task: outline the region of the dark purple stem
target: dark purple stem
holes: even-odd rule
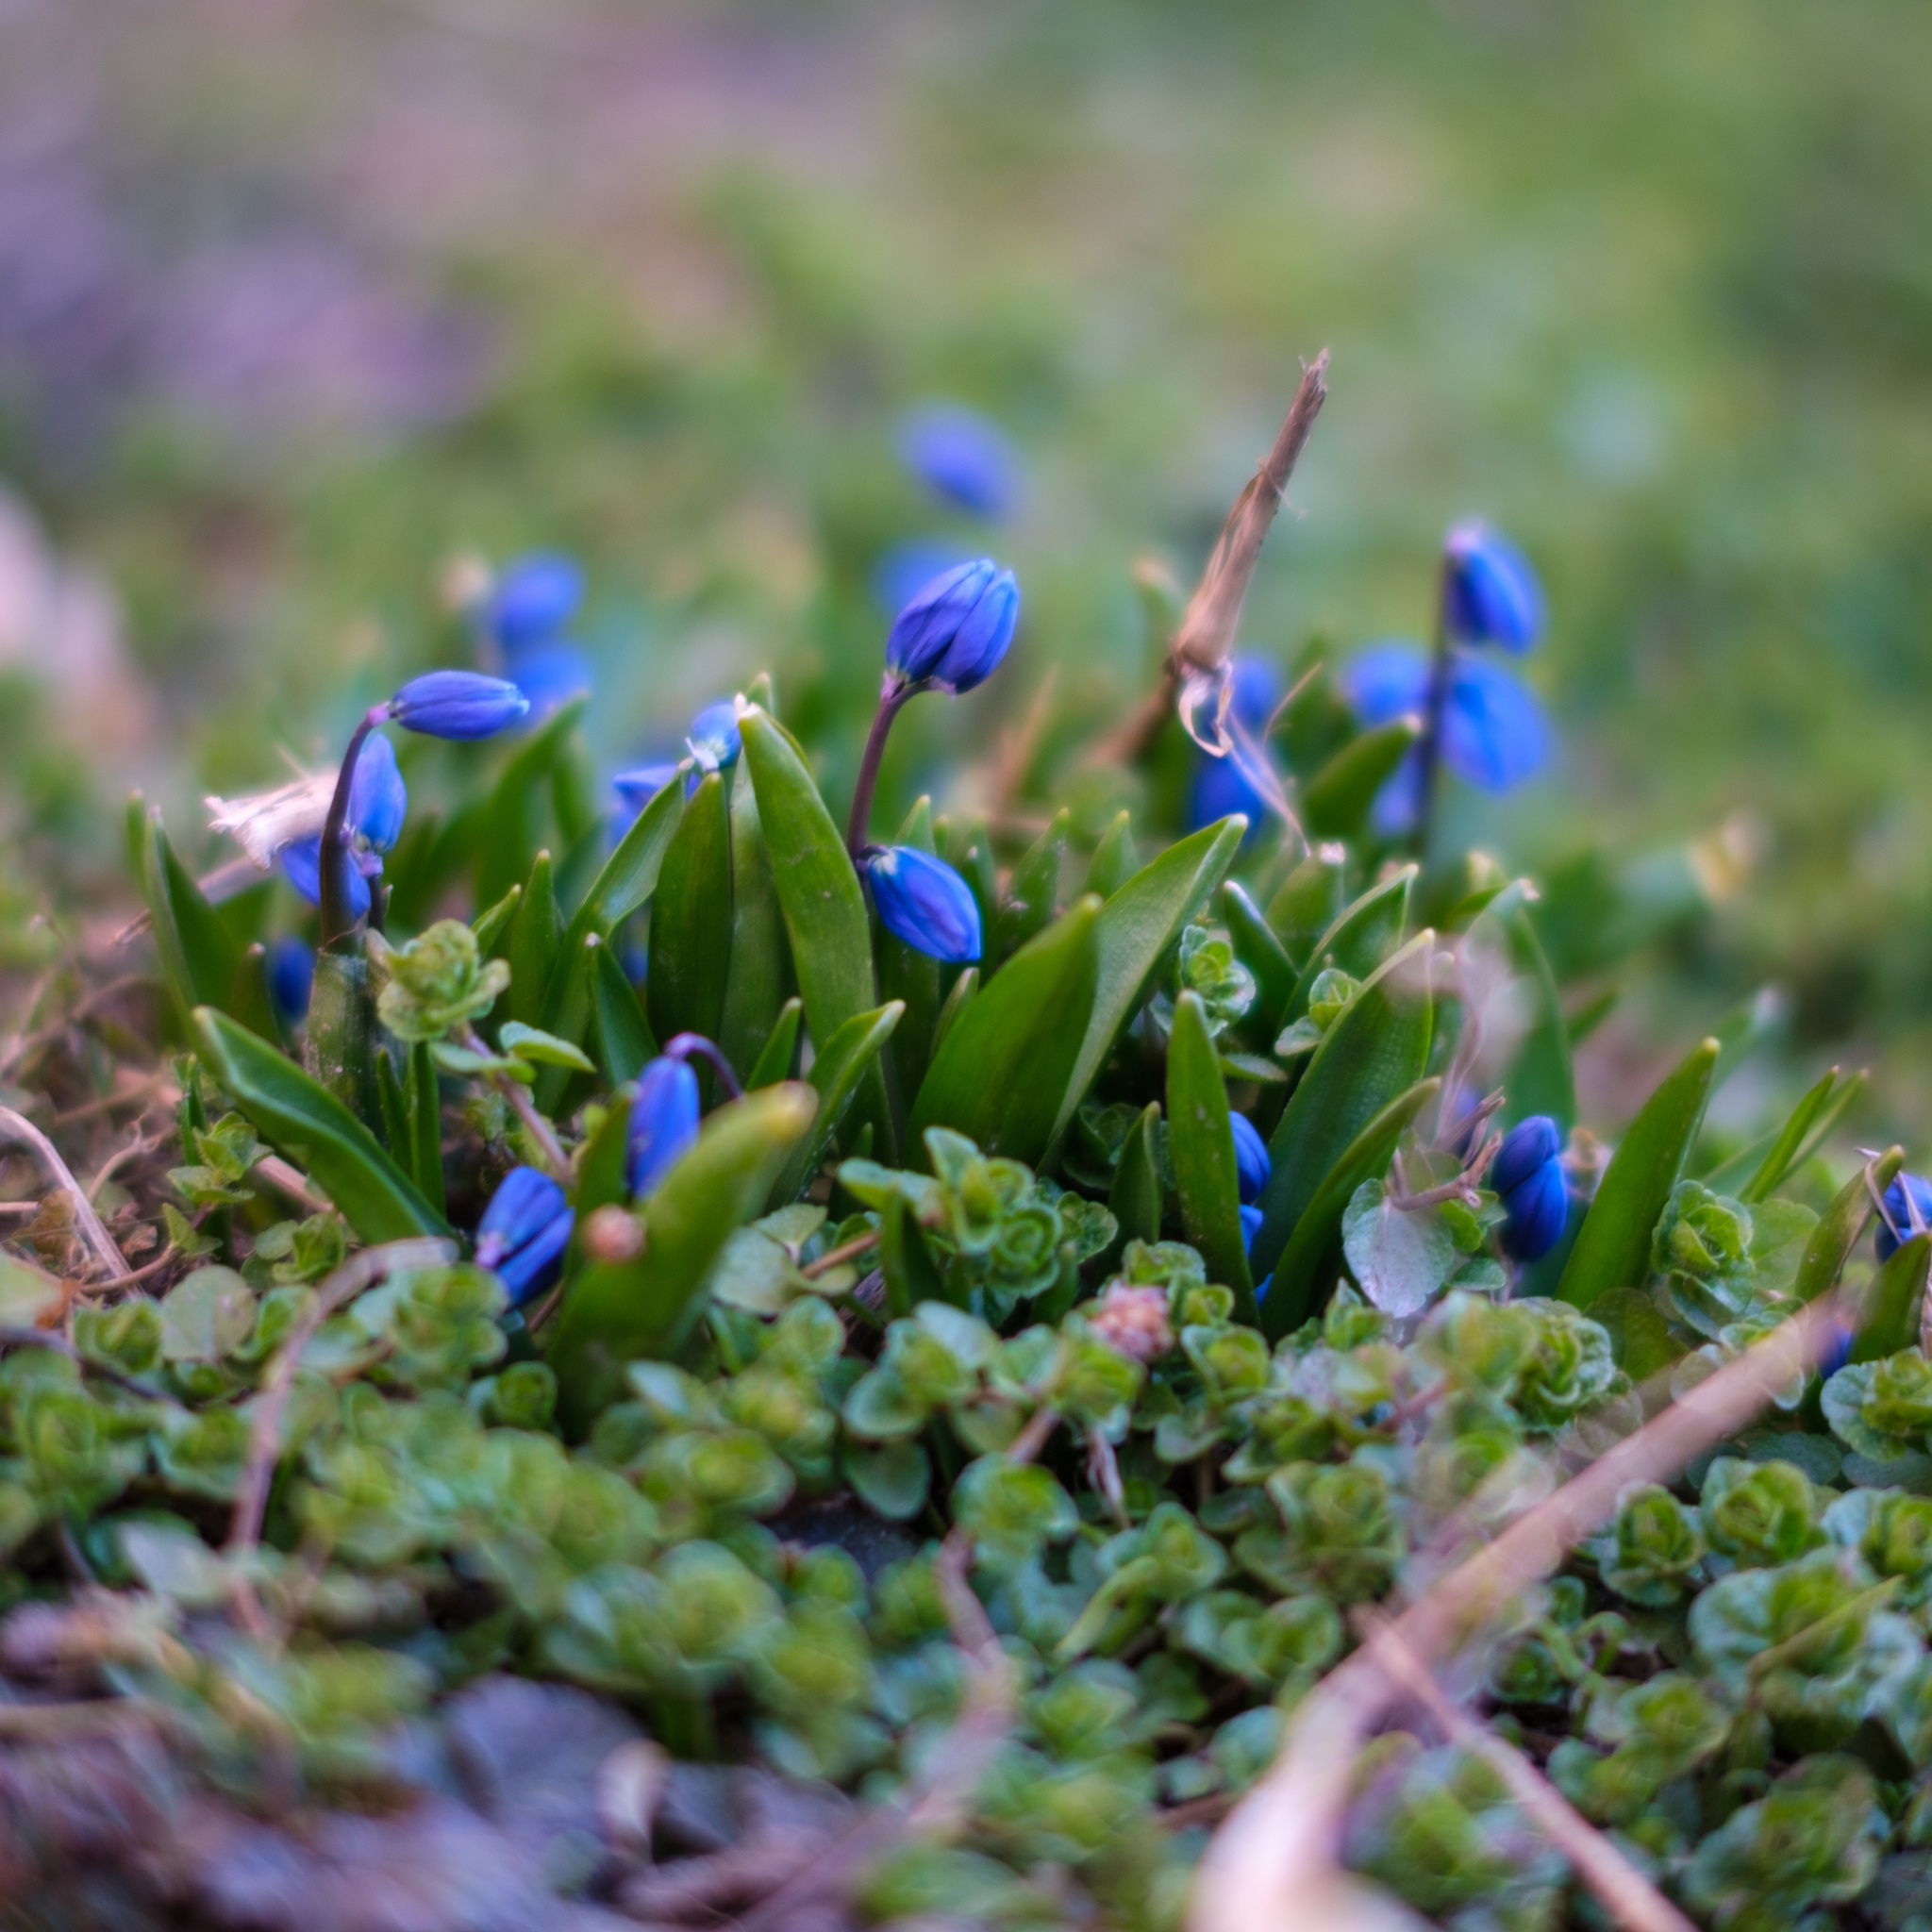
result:
[[[320,943],[325,950],[354,928],[347,870],[351,861],[349,848],[348,806],[360,749],[370,731],[388,717],[387,706],[377,706],[367,712],[355,730],[345,751],[322,837],[319,853]]]
[[[868,736],[854,793],[848,824],[847,845],[856,866],[859,863],[868,842],[868,830],[880,765],[888,737],[896,715],[909,698],[929,687],[926,681],[891,685],[883,693]]]
[[[701,1059],[712,1068],[728,1097],[734,1099],[742,1097],[742,1088],[727,1059],[712,1041],[696,1032],[685,1032],[674,1036],[661,1049],[661,1057],[689,1063],[693,1059]]]

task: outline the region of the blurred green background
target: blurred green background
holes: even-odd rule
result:
[[[1332,348],[1331,398],[1251,599],[1243,641],[1278,656],[1422,630],[1442,528],[1474,509],[1507,527],[1543,570],[1555,620],[1531,671],[1562,735],[1555,770],[1502,805],[1459,801],[1463,827],[1519,864],[1698,836],[1743,885],[1661,952],[1585,1068],[1613,1124],[1629,1082],[1766,979],[1789,992],[1788,1064],[1742,1090],[1741,1108],[1825,1058],[1878,1066],[1872,1128],[1932,1134],[1932,770],[1920,746],[1932,714],[1932,13],[1887,0],[1774,8],[1742,0],[1347,0],[1192,7],[1113,4],[622,5],[602,0],[8,0],[0,8],[0,479],[18,501],[0,520],[0,910],[17,958],[38,907],[108,916],[118,894],[118,797],[140,781],[183,824],[197,791],[274,782],[288,753],[321,760],[395,672],[464,648],[438,596],[452,558],[562,545],[591,570],[597,752],[612,765],[664,747],[691,710],[769,663],[841,791],[876,682],[882,621],[868,579],[888,544],[922,534],[992,551],[1020,569],[1028,606],[1012,672],[959,706],[914,708],[887,791],[961,789],[1058,664],[1050,715],[1086,723],[1130,703],[1150,660],[1128,569],[1151,549],[1189,580],[1314,350]],[[971,402],[1008,428],[1027,463],[1022,508],[995,529],[941,515],[892,459],[894,416],[931,394]]]

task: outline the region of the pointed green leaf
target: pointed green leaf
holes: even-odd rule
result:
[[[1507,1098],[1499,1124],[1507,1125],[1538,1113],[1554,1118],[1565,1133],[1575,1124],[1576,1109],[1569,1035],[1555,978],[1535,930],[1532,910],[1535,891],[1526,879],[1507,884],[1472,921],[1470,937],[1494,948],[1506,958],[1523,996],[1527,1024],[1502,1082]]]
[[[731,787],[729,820],[731,913],[729,960],[717,1042],[742,1079],[748,1076],[770,1035],[784,1000],[787,961],[784,929],[749,769],[741,758],[736,767]]]
[[[991,973],[1023,944],[1046,927],[1057,913],[1061,873],[1067,851],[1071,813],[1064,808],[1013,868],[1006,898],[991,926],[983,970]]]
[[[500,1034],[501,1051],[527,1063],[564,1068],[588,1074],[598,1072],[594,1062],[578,1046],[538,1028],[513,1021],[505,1024]],[[597,950],[600,955],[608,950],[600,946]]]
[[[1793,1282],[1793,1292],[1803,1302],[1812,1302],[1833,1287],[1882,1196],[1904,1168],[1905,1151],[1896,1145],[1852,1175],[1828,1206],[1807,1243]]]
[[[1283,1025],[1292,1024],[1307,1012],[1312,986],[1321,972],[1331,967],[1365,981],[1400,944],[1407,918],[1410,894],[1419,868],[1409,865],[1372,888],[1344,908],[1316,941],[1283,1017]]]
[[[301,1169],[327,1194],[361,1239],[373,1242],[448,1232],[447,1224],[364,1126],[335,1097],[281,1055],[225,1015],[204,1006],[194,1013],[195,1033],[211,1073],[264,1140]]]
[[[350,950],[325,949],[318,955],[303,1038],[304,1060],[308,1074],[365,1124],[374,1124],[382,1118],[373,1065],[376,1051],[375,1004],[369,991],[367,964],[359,933],[341,942]]]
[[[1749,1205],[1769,1198],[1789,1174],[1811,1157],[1863,1091],[1868,1077],[1862,1070],[1834,1089],[1839,1070],[1835,1067],[1806,1096],[1736,1197]]]
[[[692,793],[667,851],[653,903],[645,1004],[654,1032],[661,1041],[688,1030],[717,1041],[730,958],[732,926],[730,828],[724,776],[716,772],[706,774]]]
[[[626,1203],[631,1192],[627,1184],[629,1118],[637,1090],[628,1082],[612,1091],[605,1116],[576,1155],[575,1184],[570,1193],[576,1212],[576,1232],[579,1237],[588,1219],[599,1207]]]
[[[1585,1218],[1557,1290],[1558,1298],[1581,1309],[1613,1288],[1641,1286],[1649,1276],[1653,1234],[1700,1125],[1719,1049],[1717,1040],[1707,1039],[1668,1076],[1647,1101],[1619,1144]]]
[[[949,1299],[943,1276],[932,1258],[912,1206],[902,1193],[895,1191],[888,1196],[880,1211],[879,1264],[885,1285],[888,1312],[894,1318],[908,1316],[922,1301]]]
[[[438,1214],[446,1213],[446,1199],[441,1150],[441,1091],[429,1041],[417,1041],[409,1049],[408,1097],[412,1153],[408,1172],[418,1190]]]
[[[594,979],[597,957],[605,945],[597,931],[586,932],[574,954],[558,958],[541,1017],[541,1030],[556,1039],[578,1046],[588,1036],[592,1017]],[[581,1077],[569,1069],[548,1065],[540,1072],[535,1089],[536,1103],[543,1112],[555,1115],[573,1081]]]
[[[1158,1102],[1150,1102],[1127,1131],[1115,1170],[1108,1205],[1118,1224],[1120,1243],[1136,1239],[1151,1244],[1159,1241],[1164,1197],[1159,1172],[1158,1137],[1161,1109]]]
[[[1880,1360],[1920,1343],[1928,1270],[1932,1265],[1932,1234],[1921,1233],[1905,1240],[1878,1268],[1863,1295],[1857,1332],[1846,1360],[1854,1364]]]
[[[175,858],[163,829],[158,808],[146,813],[141,881],[164,979],[184,1022],[197,1006],[225,1007],[232,995],[242,949],[185,868]]]
[[[511,980],[504,1006],[504,1018],[534,1024],[541,1016],[549,984],[559,956],[563,927],[554,886],[551,858],[547,851],[538,852],[504,939],[504,955],[511,968]]]
[[[1428,966],[1437,941],[1426,929],[1369,975],[1354,1001],[1334,1021],[1314,1053],[1270,1141],[1272,1172],[1259,1202],[1265,1218],[1252,1248],[1250,1265],[1257,1277],[1271,1271],[1333,1169],[1365,1127],[1422,1078],[1434,1023]],[[1272,1291],[1262,1312],[1270,1333],[1279,1335],[1280,1307]]]
[[[265,1041],[278,1047],[283,1044],[282,1029],[275,1014],[269,983],[266,948],[258,941],[250,943],[241,955],[225,1010]]]
[[[646,1061],[657,1054],[658,1044],[636,994],[612,946],[600,944],[595,950],[591,970],[592,1018],[591,1033],[606,1080],[614,1087],[635,1078]]]
[[[774,1085],[791,1078],[803,1015],[803,1002],[795,996],[785,1002],[745,1083],[747,1091]]]
[[[969,966],[961,971],[956,979],[941,1007],[934,1026],[932,1052],[936,1056],[952,1026],[965,1011],[976,995],[979,984],[979,972],[977,966]]]
[[[991,933],[998,912],[996,867],[990,830],[983,815],[971,819],[958,841],[956,850],[946,856],[972,891],[980,913],[982,934]]]
[[[1058,1141],[1100,1070],[1115,1040],[1145,996],[1152,974],[1170,946],[1175,944],[1190,915],[1210,896],[1234,860],[1247,824],[1237,814],[1212,824],[1169,848],[1105,901],[1096,926],[1096,971],[1091,1014],[1054,1120],[1050,1141]]]
[[[1342,909],[1346,853],[1340,843],[1319,845],[1296,865],[1268,903],[1266,920],[1299,972]]]
[[[622,1389],[624,1364],[640,1357],[674,1355],[702,1310],[704,1279],[734,1229],[759,1211],[779,1171],[810,1126],[819,1100],[810,1088],[790,1083],[747,1095],[714,1111],[703,1124],[697,1142],[664,1174],[641,1210],[647,1235],[641,1254],[626,1263],[594,1263],[575,1278],[565,1295],[548,1357],[559,1382],[559,1418],[571,1438],[577,1440]]]
[[[1281,1017],[1291,1002],[1299,977],[1296,968],[1257,908],[1240,883],[1229,880],[1221,888],[1220,906],[1237,958],[1256,977],[1257,994],[1253,1015],[1252,1039],[1271,1044],[1285,1024]]]
[[[1171,1153],[1186,1240],[1201,1253],[1210,1279],[1227,1285],[1235,1291],[1237,1317],[1250,1323],[1256,1319],[1250,1273],[1241,1225],[1235,1145],[1225,1088],[1203,1002],[1190,990],[1176,998],[1167,1062],[1167,1109]]]
[[[819,1109],[810,1128],[774,1186],[772,1204],[774,1208],[795,1199],[810,1180],[858,1090],[904,1013],[904,1007],[892,1001],[873,1011],[854,1016],[838,1029],[814,1058],[808,1078],[819,1100]]]
[[[477,940],[479,956],[483,958],[508,957],[506,940],[523,895],[523,886],[518,884],[510,887],[499,900],[473,919],[470,925]]]
[[[519,745],[493,786],[484,816],[477,849],[476,901],[491,905],[513,884],[526,877],[536,854],[540,834],[533,816],[533,803],[542,795],[556,762],[575,732],[589,699],[581,693],[563,704]]]
[[[391,1054],[379,1050],[374,1057],[375,1074],[385,1135],[391,1157],[406,1174],[413,1180],[413,1147],[410,1132],[407,1095]]]
[[[1037,1166],[1056,1129],[1057,1098],[1074,1083],[1085,1039],[1091,1039],[1100,963],[1100,902],[1089,894],[1056,924],[1018,952],[1000,974],[958,1009],[946,1027],[913,1107],[908,1131],[919,1163],[925,1158],[922,1137],[928,1126],[945,1125],[970,1137],[985,1153],[1005,1155]]]
[[[1433,1076],[1417,1082],[1376,1113],[1335,1160],[1275,1262],[1259,1318],[1264,1330],[1273,1340],[1295,1330],[1313,1311],[1318,1294],[1330,1283],[1347,1206],[1362,1184],[1382,1178],[1403,1133],[1441,1091],[1441,1080]]]
[[[683,764],[647,803],[602,867],[572,922],[571,936],[579,940],[583,931],[593,930],[606,937],[651,898],[656,891],[665,856],[685,808],[685,776],[689,764]]]
[[[1140,870],[1140,859],[1131,829],[1131,814],[1124,809],[1119,811],[1098,842],[1090,864],[1083,890],[1108,900]]]
[[[1421,731],[1421,719],[1406,716],[1362,732],[1325,762],[1301,792],[1302,816],[1308,830],[1320,838],[1345,839],[1360,833],[1377,794],[1397,768]]]

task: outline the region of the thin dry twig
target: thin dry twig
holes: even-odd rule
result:
[[[876,1247],[880,1239],[879,1230],[874,1229],[826,1252],[800,1269],[800,1274],[807,1279],[817,1278],[837,1266]]]
[[[251,1176],[266,1182],[278,1192],[312,1213],[333,1211],[334,1204],[325,1195],[314,1189],[303,1174],[280,1157],[270,1155],[256,1162],[250,1170]]]
[[[536,1106],[533,1099],[521,1082],[501,1074],[491,1073],[484,1076],[517,1115],[556,1180],[568,1183],[570,1176],[570,1160],[553,1128]],[[468,1051],[491,1058],[491,1051],[471,1025],[465,1024],[457,1031],[458,1041]]]
[[[1696,1932],[1690,1922],[1661,1895],[1607,1837],[1589,1823],[1524,1756],[1455,1706],[1391,1622],[1368,1609],[1357,1620],[1379,1649],[1380,1661],[1404,1689],[1426,1706],[1452,1741],[1485,1759],[1494,1769],[1522,1810],[1567,1858],[1623,1932]]]
[[[120,1167],[153,1151],[162,1143],[161,1139],[149,1140],[142,1136],[137,1127],[133,1140],[108,1157],[87,1186],[86,1196],[90,1203],[96,1202],[101,1189]]]
[[[119,1277],[127,1272],[126,1260],[107,1231],[92,1203],[50,1141],[29,1121],[10,1108],[0,1107],[0,1134],[32,1147],[56,1182],[75,1197],[75,1228],[96,1266],[108,1277]]]
[[[1705,1448],[1737,1432],[1819,1355],[1843,1310],[1835,1292],[1805,1308],[1597,1458],[1437,1582],[1389,1626],[1425,1668],[1433,1669],[1477,1638],[1510,1599],[1557,1568],[1579,1541],[1612,1513],[1626,1487],[1670,1477]],[[1281,1926],[1322,1922],[1313,1902],[1339,1900],[1352,1884],[1339,1864],[1348,1771],[1397,1690],[1384,1644],[1373,1639],[1325,1678],[1299,1707],[1275,1765],[1230,1816],[1202,1862],[1190,1909],[1191,1932],[1277,1932]]]

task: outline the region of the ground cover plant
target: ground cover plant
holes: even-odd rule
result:
[[[1233,648],[1248,577],[1324,392],[1318,361],[1186,604],[1145,573],[1161,668],[1140,712],[1014,747],[984,812],[875,823],[875,781],[900,714],[967,698],[1024,651],[1022,586],[992,558],[916,584],[884,640],[881,695],[841,829],[768,677],[700,711],[671,763],[591,780],[568,559],[525,558],[470,587],[470,657],[408,676],[358,723],[338,768],[209,808],[218,849],[135,801],[127,841],[143,904],[116,977],[63,962],[37,991],[4,1053],[16,1187],[0,1269],[0,1874],[25,1924],[237,1925],[1180,1924],[1201,1868],[1258,1900],[1282,1872],[1240,1840],[1341,1693],[1555,1508],[1574,1523],[1456,1627],[1326,1774],[1348,1865],[1437,1923],[1460,1926],[1911,1924],[1932,1868],[1932,1376],[1921,1341],[1932,1195],[1894,1150],[1832,1165],[1823,1150],[1861,1088],[1833,1072],[1756,1145],[1702,1132],[1709,1094],[1753,1047],[1759,1011],[1721,1017],[1607,1149],[1577,1123],[1570,1049],[1604,1009],[1600,976],[1651,916],[1611,872],[1534,884],[1439,839],[1446,789],[1514,785],[1549,754],[1536,705],[1509,668],[1545,622],[1535,573],[1497,530],[1462,523],[1444,542],[1432,648],[1304,660],[1287,684]],[[931,423],[911,459],[972,487],[974,427]]]

